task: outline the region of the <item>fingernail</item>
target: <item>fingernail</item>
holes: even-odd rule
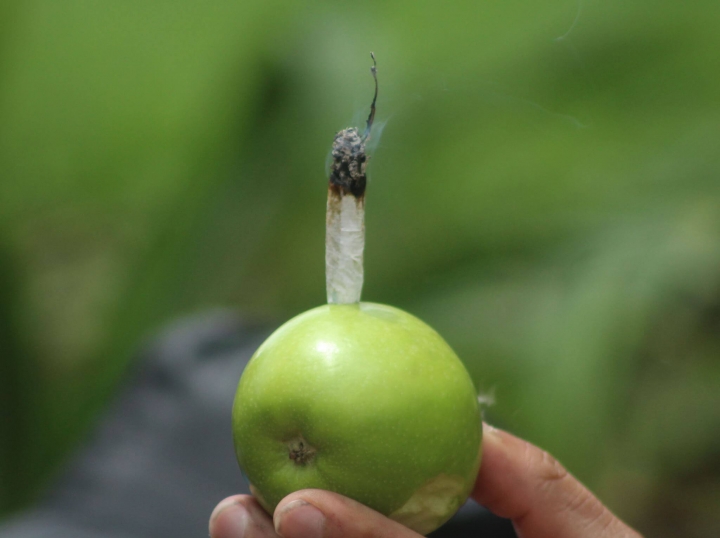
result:
[[[209,526],[210,534],[211,538],[242,538],[248,525],[249,517],[248,513],[242,504],[234,500],[228,500],[219,504],[212,513]]]
[[[309,538],[322,537],[325,525],[325,517],[323,513],[314,506],[303,500],[294,500],[286,505],[275,517],[274,523],[276,532],[284,538],[292,538],[296,537]]]

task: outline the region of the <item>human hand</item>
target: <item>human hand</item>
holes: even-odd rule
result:
[[[511,519],[520,538],[642,538],[639,534],[616,517],[587,489],[546,452],[506,432],[484,425],[483,462],[471,497],[500,517]],[[223,500],[214,510],[209,523],[211,538],[308,538],[420,538],[418,534],[355,501],[335,493],[319,490],[302,490],[289,495],[279,503],[272,519],[250,495],[236,495]]]

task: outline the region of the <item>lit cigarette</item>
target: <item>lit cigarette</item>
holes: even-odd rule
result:
[[[375,84],[375,91],[365,131],[362,136],[356,127],[347,128],[337,133],[332,146],[332,162],[329,179],[326,221],[326,277],[327,301],[331,304],[350,304],[359,302],[363,284],[363,255],[365,240],[364,209],[367,157],[365,143],[369,137],[375,114],[375,108],[378,92],[375,57],[371,54],[374,64],[371,69]]]

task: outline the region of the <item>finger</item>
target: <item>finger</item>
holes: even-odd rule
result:
[[[288,496],[280,502],[275,511],[274,518],[276,532],[283,538],[356,538],[365,537],[382,538],[422,538],[419,534],[371,509],[353,500],[335,493],[319,490],[302,490]]]
[[[218,504],[211,515],[209,525],[209,533],[211,538],[277,538],[271,518],[251,495],[235,495],[225,499]]]
[[[473,494],[473,498],[499,516],[511,519],[519,535],[523,538],[579,538],[591,536],[595,538],[640,538],[638,534],[613,515],[593,494],[571,475],[548,453],[506,432],[484,425],[482,463]]]

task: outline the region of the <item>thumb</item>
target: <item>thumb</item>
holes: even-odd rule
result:
[[[482,463],[473,494],[473,498],[499,516],[511,519],[519,535],[523,538],[641,538],[639,534],[611,513],[594,495],[569,473],[548,453],[512,435],[484,424]]]
[[[274,521],[276,532],[283,538],[364,538],[368,537],[379,538],[423,538],[419,534],[367,507],[353,500],[335,493],[321,490],[303,490],[289,495],[280,502],[274,513]]]

